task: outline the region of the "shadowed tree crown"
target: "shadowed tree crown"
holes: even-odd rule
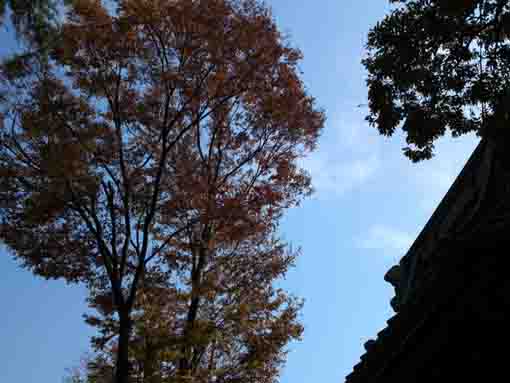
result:
[[[0,26],[4,25],[6,18],[8,14],[18,36],[29,41],[42,45],[48,38],[54,25],[57,20],[57,8],[61,1],[57,0],[0,0]],[[68,2],[71,0],[62,0]]]
[[[509,117],[506,111],[510,101],[510,2],[506,0],[389,0],[397,7],[368,33],[368,57],[362,61],[369,74],[367,82],[369,89],[369,113],[367,120],[384,135],[392,135],[398,127],[405,132],[408,145],[403,151],[413,162],[431,158],[433,154],[434,141],[449,131],[455,137],[474,131],[479,135],[491,134],[506,127]]]

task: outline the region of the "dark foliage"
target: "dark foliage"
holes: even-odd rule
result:
[[[398,127],[405,132],[408,145],[403,151],[414,162],[433,157],[434,141],[449,131],[455,137],[471,132],[483,135],[497,131],[507,124],[508,114],[505,109],[510,97],[510,3],[506,0],[389,0],[397,7],[368,33],[368,57],[362,61],[369,73],[369,114],[366,119],[384,135],[392,135]]]
[[[10,15],[10,18],[16,30],[17,36],[42,46],[44,41],[48,41],[49,34],[51,33],[53,23],[57,17],[57,10],[58,4],[56,0],[0,0],[0,26],[5,22],[6,15]]]

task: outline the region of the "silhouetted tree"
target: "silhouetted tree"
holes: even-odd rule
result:
[[[41,44],[48,38],[53,25],[57,21],[58,7],[58,0],[0,0],[0,26],[4,24],[6,15],[10,13],[10,18],[14,26],[19,37],[34,42]]]
[[[384,135],[392,135],[397,128],[401,127],[406,135],[409,146],[404,149],[405,154],[414,161],[431,158],[435,140],[449,130],[455,137],[471,132],[481,135],[505,128],[508,124],[508,107],[510,99],[510,5],[508,0],[390,0],[397,7],[370,31],[367,44],[368,56],[363,62],[368,71],[369,103],[370,112],[367,120]]]

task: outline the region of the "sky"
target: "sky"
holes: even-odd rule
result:
[[[298,207],[289,210],[281,224],[281,234],[288,242],[302,250],[296,266],[282,283],[289,292],[306,299],[301,319],[305,327],[303,340],[290,344],[287,364],[281,375],[280,383],[341,383],[364,352],[363,343],[376,336],[393,314],[389,303],[394,291],[383,279],[385,272],[403,256],[453,181],[477,143],[475,137],[445,138],[437,144],[437,156],[428,162],[413,164],[403,156],[401,149],[405,144],[400,134],[390,138],[380,136],[363,120],[368,108],[357,105],[366,103],[365,73],[361,64],[368,30],[391,9],[387,0],[269,0],[277,25],[305,55],[300,67],[303,80],[309,92],[326,112],[327,122],[317,150],[300,164],[312,173],[315,194]],[[89,350],[88,340],[94,332],[83,323],[82,315],[86,308],[84,288],[59,281],[45,281],[20,268],[15,261],[0,248],[0,288],[3,312],[0,316],[0,382],[41,383],[61,382],[66,369],[78,364],[81,356]],[[0,48],[9,44],[5,32],[0,32]]]

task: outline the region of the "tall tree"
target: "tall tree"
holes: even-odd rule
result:
[[[209,280],[210,269],[234,250],[241,239],[269,238],[285,208],[296,204],[311,191],[309,176],[296,165],[296,160],[313,149],[325,119],[305,90],[295,69],[302,55],[280,35],[267,8],[257,0],[170,1],[156,0],[118,0],[116,12],[111,13],[98,0],[76,0],[70,4],[65,22],[55,33],[49,59],[39,63],[33,56],[17,56],[1,66],[0,187],[0,237],[24,266],[47,278],[57,278],[86,283],[93,295],[110,298],[117,336],[115,363],[115,383],[127,383],[130,375],[129,353],[140,291],[149,291],[161,275],[178,275],[187,266],[189,289],[183,338],[191,338],[196,325],[208,310],[201,292]],[[178,367],[184,376],[192,369],[196,346],[183,342]],[[167,286],[167,294],[179,294],[181,284]],[[262,255],[253,250],[248,255],[255,260]]]
[[[434,141],[449,130],[455,137],[471,132],[482,135],[505,131],[509,118],[507,111],[510,99],[510,2],[506,0],[389,0],[397,7],[370,31],[367,44],[368,56],[363,62],[368,71],[369,101],[370,114],[366,119],[384,135],[392,135],[399,126],[405,132],[409,146],[404,149],[405,154],[414,161],[431,158],[433,154]]]
[[[130,344],[131,379],[136,382],[151,383],[190,381],[195,382],[243,382],[272,383],[276,381],[286,353],[285,346],[292,340],[299,339],[302,329],[297,317],[301,305],[300,301],[287,295],[283,290],[275,289],[272,282],[284,273],[294,260],[295,254],[285,252],[285,245],[259,234],[238,242],[234,247],[215,244],[207,266],[202,273],[202,283],[198,286],[193,280],[191,247],[187,244],[174,261],[179,273],[161,274],[145,288],[141,286],[133,317],[135,323]],[[117,335],[118,321],[113,317],[110,300],[97,291],[91,302],[101,315],[87,317],[87,322],[100,330],[100,335],[93,339],[96,356],[91,362],[85,376],[89,382],[108,377],[114,364],[112,357],[117,346]],[[200,300],[197,308],[191,303],[194,295]]]

